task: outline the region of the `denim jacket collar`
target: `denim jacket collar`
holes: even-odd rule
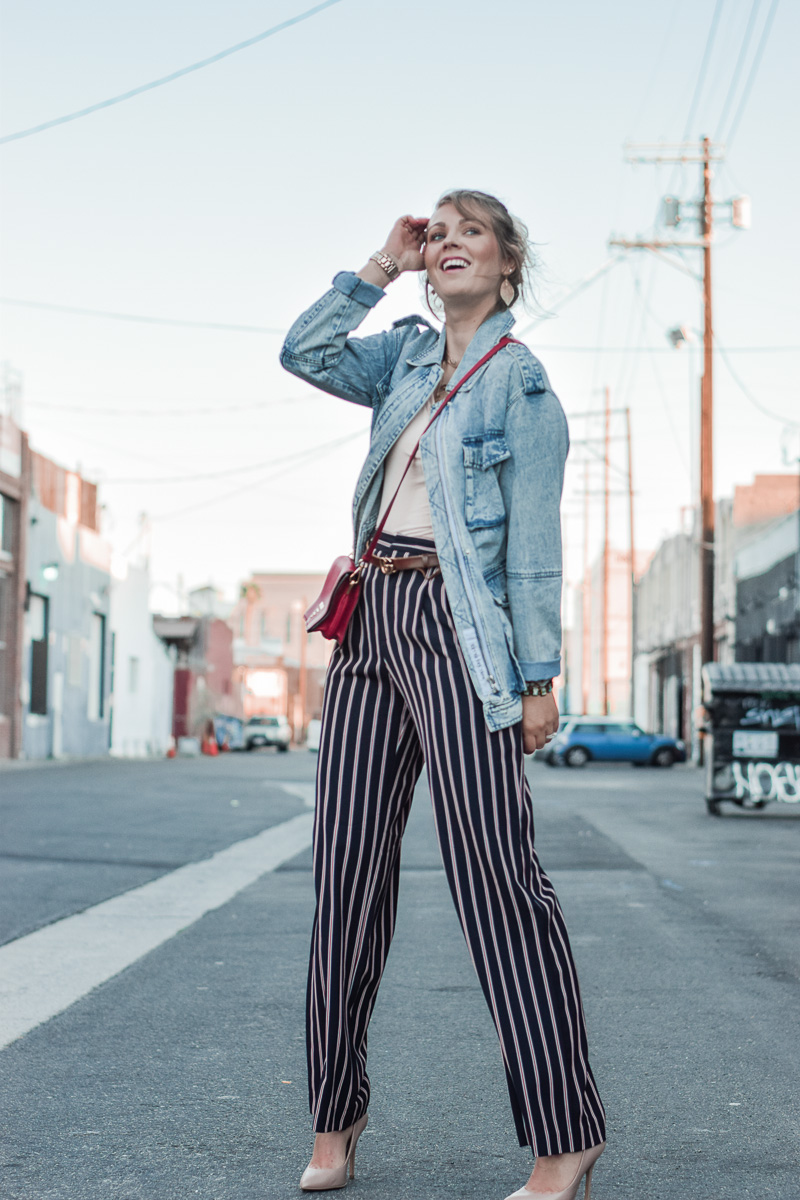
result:
[[[486,353],[498,341],[510,331],[516,321],[509,311],[493,313],[487,317],[475,332],[459,365],[459,370],[454,376],[454,382]],[[406,359],[410,366],[441,365],[444,356],[446,340],[446,327],[443,326],[437,338],[429,347]]]

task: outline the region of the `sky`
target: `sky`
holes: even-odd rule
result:
[[[351,545],[350,502],[368,443],[368,413],[289,377],[278,364],[281,335],[342,269],[359,269],[402,213],[426,216],[443,190],[460,185],[494,192],[527,223],[536,248],[535,300],[514,328],[541,359],[570,419],[572,442],[563,509],[568,578],[578,578],[583,558],[584,462],[590,460],[589,555],[599,552],[602,524],[600,417],[606,386],[612,406],[612,542],[628,546],[624,409],[631,409],[636,547],[648,551],[687,522],[697,494],[701,306],[698,251],[628,253],[581,291],[576,288],[614,256],[611,236],[695,237],[690,209],[678,232],[657,224],[662,195],[697,200],[700,167],[631,165],[624,145],[710,137],[729,142],[712,184],[717,201],[752,197],[752,228],[732,229],[729,207],[718,204],[714,263],[715,363],[715,494],[726,495],[757,473],[788,471],[798,454],[800,342],[795,286],[800,260],[795,212],[800,182],[794,136],[800,89],[796,64],[800,6],[772,0],[675,0],[671,3],[510,0],[496,6],[465,0],[340,0],[317,14],[196,72],[85,117],[0,146],[2,227],[0,305],[0,359],[23,379],[23,422],[34,448],[99,483],[105,531],[118,554],[150,553],[154,608],[174,612],[185,589],[211,583],[230,596],[253,570],[323,570]],[[137,6],[4,0],[2,19],[0,137],[100,102],[224,50],[312,7],[311,0],[141,1]],[[405,274],[360,327],[372,333],[424,306],[417,278]],[[763,29],[772,17],[757,70],[739,110]],[[68,312],[64,308],[156,318],[148,322]],[[679,325],[691,340],[676,351],[665,334]]]

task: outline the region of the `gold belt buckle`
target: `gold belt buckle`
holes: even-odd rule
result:
[[[377,558],[381,572],[385,575],[390,575],[396,572],[396,567],[393,558],[389,557],[384,557],[375,555],[374,557]]]

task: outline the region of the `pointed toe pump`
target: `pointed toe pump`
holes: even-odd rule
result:
[[[590,1200],[591,1194],[591,1182],[594,1166],[605,1148],[606,1143],[604,1142],[582,1151],[575,1176],[566,1188],[556,1193],[552,1192],[542,1193],[533,1191],[526,1187],[521,1188],[505,1200],[576,1200],[581,1181],[585,1175],[586,1179],[584,1200]]]
[[[339,1166],[331,1168],[316,1168],[308,1166],[301,1177],[300,1188],[305,1191],[319,1191],[339,1189],[347,1186],[349,1169],[349,1179],[353,1179],[356,1147],[359,1138],[367,1124],[368,1117],[367,1113],[350,1128],[346,1145],[344,1162]]]

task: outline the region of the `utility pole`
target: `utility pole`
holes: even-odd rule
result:
[[[603,557],[603,637],[602,641],[603,683],[603,712],[606,717],[609,713],[609,569],[610,499],[610,389],[606,385],[605,392],[604,433],[604,518]]]
[[[630,458],[630,435],[628,431],[628,480],[624,493],[610,486],[611,470],[617,470],[611,462],[611,442],[622,438],[611,434],[611,417],[627,414],[625,409],[611,409],[610,404],[610,389],[605,387],[603,409],[570,414],[570,420],[603,417],[604,427],[601,435],[570,439],[573,451],[580,446],[584,446],[591,456],[583,459],[584,472],[583,487],[583,553],[581,593],[582,601],[582,665],[581,677],[582,711],[585,716],[590,706],[591,681],[597,672],[600,701],[606,716],[610,707],[610,663],[611,573],[610,508],[612,496],[624,494],[629,500],[631,522],[633,514],[633,500]],[[603,530],[601,568],[602,616],[598,610],[596,627],[592,622],[589,550],[590,497],[603,497]],[[598,461],[603,467],[603,487],[594,491],[590,488],[590,465]],[[591,653],[592,643],[596,645],[596,655]]]
[[[306,724],[307,696],[307,655],[308,635],[301,615],[309,608],[305,595],[301,601],[299,626],[300,648],[299,689],[301,717],[301,723],[300,740],[305,736]]]
[[[713,203],[711,195],[711,180],[710,139],[703,138],[703,198],[701,216],[701,231],[703,243],[703,297],[704,319],[703,334],[704,362],[701,390],[700,479],[701,525],[701,662],[714,662],[714,543],[713,460],[713,334],[711,268],[711,242],[713,231]]]
[[[702,296],[703,306],[704,368],[701,389],[700,452],[700,574],[701,650],[703,663],[714,660],[714,517],[713,494],[713,360],[712,277],[713,198],[711,193],[712,163],[724,159],[724,148],[713,144],[707,136],[699,144],[685,143],[674,146],[628,146],[626,161],[655,164],[696,162],[702,164],[703,199],[696,205],[701,237],[699,241],[655,239],[611,239],[610,244],[629,249],[647,249],[655,253],[676,248],[698,248],[703,251]],[[675,228],[681,223],[681,209],[693,206],[683,204],[673,197],[664,197],[664,223]],[[733,224],[740,228],[749,228],[749,201],[745,196],[731,200]]]
[[[626,161],[645,163],[701,163],[703,171],[702,200],[692,206],[670,196],[663,199],[663,220],[666,225],[676,227],[681,223],[682,209],[695,209],[695,218],[699,221],[701,237],[699,241],[656,239],[611,239],[609,244],[629,249],[646,249],[658,254],[669,249],[698,248],[703,250],[702,294],[704,314],[704,369],[701,392],[700,465],[700,596],[702,661],[709,662],[714,658],[714,518],[713,495],[713,334],[711,273],[714,205],[720,203],[731,209],[731,220],[734,228],[750,228],[750,200],[744,195],[728,201],[714,201],[711,191],[712,163],[724,159],[724,149],[705,137],[697,144],[627,146]]]
[[[582,601],[582,647],[581,658],[582,666],[581,677],[582,715],[588,714],[588,686],[590,675],[590,666],[589,657],[591,642],[590,621],[591,617],[589,600],[590,594],[589,563],[589,464],[588,458],[584,463],[584,501],[583,572],[581,597]]]
[[[627,448],[627,462],[629,513],[630,586],[630,710],[631,720],[635,719],[635,687],[634,660],[636,648],[636,583],[634,521],[634,494],[632,472],[632,446],[630,408],[625,408]]]

